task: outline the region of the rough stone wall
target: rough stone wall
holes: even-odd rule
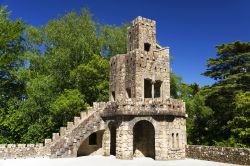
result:
[[[250,165],[250,149],[248,148],[242,148],[222,147],[207,146],[197,145],[187,145],[186,148],[186,157],[190,158],[206,160],[210,160],[215,161],[229,163],[245,165]]]
[[[47,148],[42,145],[44,144],[17,144],[19,145],[13,144],[1,144],[0,147],[0,159],[9,159],[22,158],[26,158],[43,157],[49,157],[50,153],[49,155]]]
[[[107,117],[111,116],[132,115],[142,115],[146,116],[146,115],[150,116],[157,115],[163,115],[182,116],[186,116],[185,111],[185,104],[182,100],[170,99],[163,100],[165,101],[158,99],[150,100],[146,100],[143,102],[139,101],[139,102],[135,99],[119,102],[118,101],[114,102],[109,102],[103,112],[101,112],[102,116]]]
[[[138,101],[144,101],[144,79],[151,79],[151,84],[155,84],[157,81],[161,82],[160,94],[161,94],[159,98],[163,100],[170,98],[170,79],[169,56],[169,48],[163,48],[156,43],[155,33],[155,21],[147,19],[141,17],[137,17],[132,23],[131,27],[128,30],[128,53],[126,54],[117,55],[111,58],[110,63],[110,101],[114,101],[131,100],[130,98],[134,98]],[[144,44],[146,43],[150,45],[150,50],[145,50]],[[132,94],[128,96],[128,90]]]
[[[139,16],[134,20],[133,19],[132,24],[128,29],[128,33],[127,46],[128,52],[133,50],[138,49],[143,50],[144,48],[144,43],[148,43],[151,44],[151,48],[155,48],[156,46],[156,22],[153,20],[147,19]]]
[[[119,117],[121,118],[117,118],[118,124],[119,124],[117,128],[116,134],[116,158],[121,159],[133,159],[133,134],[131,128],[129,127],[129,123],[127,123],[127,119],[124,118],[126,117]]]
[[[169,98],[170,98],[170,86],[169,59],[169,49],[167,48],[164,48],[160,49],[155,49],[152,53],[139,50],[137,54],[136,55],[136,80],[135,84],[136,90],[136,98],[141,101],[146,100],[148,100],[144,98],[144,79],[148,79],[151,80],[151,83],[155,83],[156,81],[160,81],[161,83],[161,93],[160,99],[165,100]]]
[[[175,118],[167,116],[163,117],[159,117],[129,117],[122,117],[116,120],[120,123],[117,129],[117,135],[116,140],[117,142],[116,157],[120,159],[131,159],[135,156],[133,151],[134,147],[133,142],[134,137],[133,136],[133,128],[136,123],[145,120],[149,122],[154,126],[155,132],[155,149],[151,149],[155,152],[155,159],[158,160],[177,159],[181,159],[185,158],[186,133],[185,122],[185,118]],[[175,136],[172,142],[172,133],[179,134],[179,142],[178,146]],[[174,145],[171,144],[174,143]]]

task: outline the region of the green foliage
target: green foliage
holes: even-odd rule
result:
[[[126,53],[127,49],[127,30],[128,24],[125,24],[120,27],[110,26],[101,26],[100,30],[101,32],[101,36],[102,44],[103,54],[109,58],[113,56],[118,54],[122,54]]]
[[[70,76],[71,74],[71,80],[72,84],[75,84],[75,88],[79,89],[80,92],[86,96],[86,102],[90,104],[94,101],[107,101],[108,99],[108,95],[109,81],[108,83],[109,75],[109,63],[105,58],[100,55],[94,55],[92,60],[88,62],[90,63],[80,65],[75,69],[71,71]]]
[[[181,77],[176,76],[173,72],[170,76],[171,90],[171,95],[172,97],[184,100],[186,104],[186,113],[188,114],[187,123],[187,133],[188,143],[191,144],[208,144],[208,143],[207,139],[211,136],[209,136],[208,127],[211,122],[210,118],[211,118],[213,113],[211,109],[205,105],[205,101],[204,97],[200,94],[200,89],[198,84],[197,83],[191,84],[187,84],[182,81]]]
[[[248,137],[249,124],[250,116],[249,116],[247,107],[240,108],[239,105],[240,101],[238,95],[243,95],[240,93],[248,93],[250,89],[249,90],[250,80],[250,43],[248,42],[245,43],[237,41],[232,43],[217,46],[217,58],[213,59],[209,59],[208,63],[208,67],[207,71],[203,74],[212,78],[219,81],[209,87],[204,88],[202,93],[205,98],[206,105],[210,107],[213,111],[213,123],[209,126],[210,134],[214,138],[208,140],[210,144],[222,145],[227,146],[249,146],[249,144],[243,136],[244,134]],[[239,113],[239,109],[241,109],[241,113]],[[243,102],[246,106],[248,104]]]
[[[55,122],[60,122],[55,124],[53,127],[54,129],[58,129],[62,126],[67,124],[67,122],[72,120],[72,117],[77,116],[79,116],[79,113],[82,111],[86,110],[88,106],[89,105],[84,102],[84,97],[78,90],[74,89],[65,89],[63,93],[58,96],[57,97],[55,101],[51,104],[51,108],[50,110],[53,118],[52,121]]]
[[[15,97],[21,98],[23,94],[23,82],[21,81],[17,81],[15,75],[13,74],[18,68],[19,67],[23,65],[23,60],[22,62],[21,58],[25,49],[22,43],[23,42],[22,33],[26,25],[19,20],[11,21],[9,18],[9,12],[6,11],[7,6],[4,6],[0,8],[0,107],[5,107],[6,102],[7,102],[10,98]]]
[[[231,43],[217,46],[217,58],[210,58],[207,65],[207,71],[203,75],[208,76],[218,81],[211,86],[206,86],[200,89],[197,84],[193,84],[189,85],[182,82],[181,78],[178,77],[171,73],[171,96],[177,98],[183,99],[186,103],[186,110],[188,115],[187,124],[188,144],[200,144],[222,146],[249,147],[250,130],[249,95],[250,76],[249,72],[250,60],[250,43],[243,43],[238,41]]]
[[[172,98],[176,98],[180,97],[178,95],[178,93],[180,89],[180,85],[182,80],[181,77],[176,76],[173,72],[170,72],[170,94]]]
[[[188,115],[187,124],[187,131],[188,143],[191,144],[201,144],[208,145],[208,139],[211,139],[211,136],[209,134],[209,126],[211,122],[212,124],[212,117],[213,113],[211,109],[205,105],[205,101],[204,97],[199,94],[198,94],[194,96],[194,97],[187,100],[186,101],[186,111]]]
[[[250,145],[250,92],[239,92],[235,97],[234,103],[235,107],[235,115],[232,120],[228,121],[228,126],[229,124],[232,135],[230,137],[231,140],[233,140],[235,141],[231,143],[231,146],[249,147]]]
[[[6,12],[5,16],[6,20],[1,22],[1,27],[6,21],[6,32],[14,36],[8,40],[12,44],[8,51],[0,51],[1,53],[5,53],[1,58],[1,63],[4,67],[10,64],[13,68],[6,70],[1,81],[4,82],[8,71],[10,73],[9,82],[14,81],[13,89],[18,87],[22,89],[22,99],[17,95],[8,97],[4,107],[0,108],[1,132],[0,143],[30,143],[43,142],[44,138],[51,137],[52,132],[58,132],[60,126],[66,125],[66,121],[72,121],[74,116],[79,116],[79,111],[84,111],[95,101],[108,101],[109,75],[109,63],[107,58],[115,54],[122,53],[126,50],[126,25],[122,25],[121,27],[102,25],[94,21],[89,11],[84,9],[78,14],[75,12],[71,12],[62,17],[50,21],[44,26],[37,28],[28,25],[25,30],[24,24],[20,24],[20,32],[17,28],[19,24],[9,20]],[[9,95],[14,93],[6,90],[4,93]],[[17,82],[21,82],[23,86],[17,86]],[[4,38],[0,38],[0,43],[3,42]],[[9,60],[3,58],[9,56]],[[3,83],[0,88],[4,89]],[[24,30],[24,39],[22,36]],[[19,59],[20,52],[22,55]]]
[[[19,116],[17,109],[12,105],[19,102],[25,95],[24,87],[24,83],[22,80],[18,80],[15,74],[19,67],[23,66],[25,62],[21,59],[25,50],[23,43],[22,33],[26,25],[19,20],[13,21],[9,19],[9,12],[6,11],[7,7],[5,6],[0,8],[0,144],[5,142],[9,143],[13,142],[12,136],[18,137],[19,135],[15,136],[14,132],[18,132],[22,127],[14,128],[8,128],[20,122],[15,121]],[[10,119],[10,121],[6,121],[6,119]]]

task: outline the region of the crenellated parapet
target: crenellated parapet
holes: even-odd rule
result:
[[[45,147],[43,143],[39,143],[37,144],[0,144],[0,159],[9,159],[22,158],[26,158],[43,157],[48,157],[48,155],[46,152],[46,151]]]

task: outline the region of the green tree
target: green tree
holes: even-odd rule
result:
[[[15,97],[22,98],[23,96],[24,90],[23,92],[24,88],[23,82],[16,79],[15,73],[19,68],[19,67],[24,65],[24,61],[23,63],[22,58],[25,48],[22,42],[23,42],[22,34],[25,27],[25,24],[18,20],[13,21],[9,19],[9,12],[6,11],[7,8],[8,7],[4,6],[0,8],[0,107],[4,107],[9,98]]]
[[[206,98],[206,105],[213,109],[213,122],[210,126],[210,133],[213,137],[213,139],[210,139],[210,144],[225,145],[231,145],[234,143],[227,143],[233,140],[229,140],[229,139],[233,133],[232,126],[233,123],[230,123],[237,115],[237,104],[234,103],[236,95],[241,92],[245,92],[249,91],[250,79],[250,74],[249,70],[250,62],[250,42],[241,42],[237,41],[232,43],[220,45],[216,47],[217,49],[217,58],[212,58],[208,60],[207,71],[203,74],[216,80],[217,82],[211,86],[203,89],[203,94]],[[247,119],[250,119],[248,115]],[[232,125],[228,125],[229,123]]]
[[[123,25],[118,27],[116,26],[106,26],[104,25],[100,27],[101,35],[100,35],[102,43],[102,53],[109,58],[115,55],[119,54],[123,54],[127,52],[127,32],[128,24],[123,24]]]
[[[205,105],[205,99],[200,93],[200,88],[198,84],[197,83],[189,84],[183,82],[181,77],[176,76],[174,73],[171,73],[170,77],[171,97],[179,99],[182,99],[186,104],[186,113],[188,114],[187,123],[187,136],[188,144],[208,144],[208,139],[210,138],[209,134],[208,127],[211,122],[211,118],[213,113],[211,109]]]
[[[126,38],[125,26],[118,27],[114,26],[101,25],[93,20],[90,12],[84,9],[78,14],[75,12],[71,12],[57,19],[51,20],[44,26],[37,28],[29,25],[25,30],[25,34],[21,41],[25,46],[26,50],[24,50],[22,59],[26,64],[17,68],[14,73],[16,80],[24,83],[24,90],[25,94],[23,98],[11,97],[6,103],[7,107],[0,109],[2,126],[9,130],[4,130],[6,134],[0,137],[2,143],[32,143],[43,142],[44,138],[51,137],[52,132],[58,132],[60,126],[65,125],[67,121],[72,121],[73,117],[79,114],[80,111],[84,111],[95,101],[107,101],[108,97],[109,80],[109,66],[108,57],[112,56],[115,54],[122,53],[126,48],[125,42]],[[113,36],[120,42],[114,42]]]
[[[212,137],[209,132],[209,126],[213,121],[212,117],[213,113],[211,109],[205,105],[205,100],[203,96],[198,93],[193,97],[191,97],[185,100],[186,104],[186,111],[188,115],[187,122],[187,133],[188,143],[191,144],[201,145],[201,144],[205,145],[209,145],[209,141],[208,140],[212,138]]]
[[[235,115],[232,120],[228,121],[228,126],[229,124],[230,128],[232,134],[229,139],[229,142],[231,146],[248,147],[250,146],[250,92],[239,92],[235,97],[234,103],[235,107]]]
[[[19,20],[13,21],[9,19],[10,14],[7,10],[6,6],[0,7],[0,143],[9,143],[13,142],[13,135],[12,131],[18,131],[19,129],[10,128],[11,123],[18,123],[14,121],[20,115],[15,114],[10,122],[6,121],[5,117],[9,117],[14,112],[18,112],[14,108],[14,104],[19,103],[25,96],[24,82],[16,77],[16,73],[20,67],[26,65],[22,58],[25,48],[23,44],[24,40],[22,36],[23,31],[26,25]]]

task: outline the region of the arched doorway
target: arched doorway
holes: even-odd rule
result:
[[[77,156],[86,156],[92,154],[101,154],[102,142],[103,138],[104,130],[100,130],[95,132],[94,132],[82,142],[77,151]]]
[[[110,155],[114,155],[115,157],[116,153],[116,128],[117,128],[115,123],[114,122],[110,122],[109,124],[110,136]]]
[[[136,157],[148,157],[155,158],[155,130],[153,125],[149,121],[143,120],[138,122],[134,125],[133,132],[133,155]]]

